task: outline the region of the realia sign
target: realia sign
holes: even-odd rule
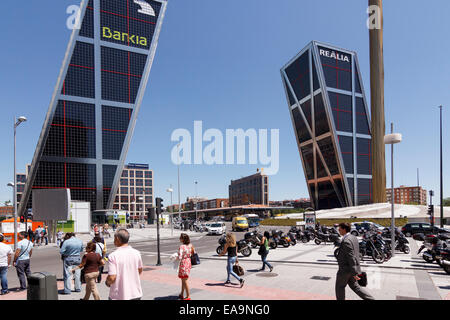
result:
[[[336,60],[350,63],[350,59],[349,56],[345,55],[345,54],[333,51],[326,50],[324,49],[320,49],[319,52],[321,56],[324,56],[330,58],[336,59]]]

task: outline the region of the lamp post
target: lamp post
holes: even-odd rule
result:
[[[442,142],[442,106],[440,106],[440,155],[440,227],[443,228],[443,222],[444,218],[443,213],[443,161]]]
[[[22,116],[17,119],[14,116],[14,182],[13,186],[14,192],[13,191],[14,200],[13,198],[14,208],[14,249],[18,248],[17,247],[17,215],[18,217],[17,208],[17,184],[16,163],[16,130],[19,125],[23,122],[27,121],[26,117]]]
[[[395,200],[394,199],[394,170],[393,153],[394,149],[393,145],[401,142],[402,140],[402,135],[397,133],[393,134],[393,123],[391,123],[391,134],[385,135],[384,139],[384,143],[386,144],[390,144],[391,146],[391,201],[392,205],[391,210],[391,241],[392,257],[394,257],[395,253],[395,225],[394,204]]]
[[[180,164],[179,153],[179,149],[180,143],[178,143],[177,146],[178,164],[178,208],[179,220],[181,224],[181,211],[180,194]]]
[[[173,205],[172,196],[173,192],[172,185],[170,185],[170,189],[169,187],[166,191],[170,193],[171,203],[170,217],[171,229],[171,234],[173,237]]]
[[[198,196],[197,187],[198,181],[195,181],[196,199],[195,197],[195,207],[196,223],[198,222],[197,208],[198,204]]]

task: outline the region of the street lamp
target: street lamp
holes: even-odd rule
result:
[[[393,153],[394,149],[393,145],[401,142],[402,140],[402,135],[397,133],[393,133],[393,123],[391,123],[391,134],[385,135],[384,139],[384,143],[386,144],[390,144],[391,146],[391,201],[392,205],[391,214],[391,239],[392,257],[394,257],[395,253],[395,227],[394,204],[394,172]]]
[[[17,247],[17,215],[18,217],[17,208],[17,184],[16,163],[16,130],[18,126],[22,123],[27,121],[27,117],[22,116],[17,119],[14,116],[14,180],[13,187],[12,185],[14,192],[13,191],[14,200],[13,198],[14,208],[14,249],[18,248]]]
[[[198,181],[195,181],[195,188],[196,194],[195,203],[195,207],[196,223],[198,222],[197,208],[198,204],[198,196],[197,187]]]
[[[171,203],[170,217],[171,229],[172,237],[173,235],[173,207],[172,196],[173,192],[172,185],[170,185],[170,189],[169,187],[166,191],[170,193]]]

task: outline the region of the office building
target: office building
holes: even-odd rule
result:
[[[114,204],[112,209],[127,211],[130,215],[130,219],[136,221],[146,220],[148,211],[153,206],[153,171],[149,169],[149,164],[129,164],[124,166],[120,180],[120,185],[117,191]]]
[[[281,69],[281,73],[292,123],[312,205],[316,210],[360,205],[372,203],[371,134],[369,115],[357,56],[355,52],[313,41]]]
[[[19,209],[19,214],[23,214],[31,200],[32,189],[70,189],[71,199],[90,202],[92,210],[112,209],[122,171],[150,73],[167,4],[166,0],[131,1],[127,0],[83,0],[80,10],[81,28],[74,28],[40,135]]]
[[[255,204],[265,205],[268,206],[269,204],[268,177],[258,170],[258,173],[236,180],[232,180],[229,186],[229,203],[230,207],[237,206]]]
[[[423,188],[419,186],[411,187],[403,186],[403,185],[397,188],[394,188],[394,204],[410,204],[423,205],[427,205],[427,190],[421,189]],[[389,187],[386,191],[387,202],[391,202],[392,197],[391,195],[392,191]]]

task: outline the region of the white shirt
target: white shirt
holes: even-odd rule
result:
[[[7,267],[8,265],[8,255],[12,255],[13,253],[11,246],[4,243],[0,243],[0,267]]]

